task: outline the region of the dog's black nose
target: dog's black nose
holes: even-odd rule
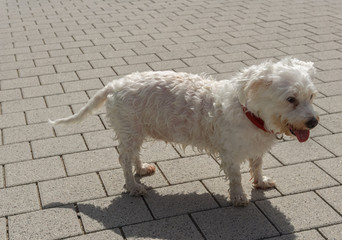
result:
[[[318,121],[316,118],[311,118],[310,120],[306,122],[306,126],[311,129],[315,127],[316,125],[317,127]]]

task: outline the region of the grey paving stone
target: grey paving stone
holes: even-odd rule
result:
[[[53,66],[42,66],[38,67],[28,68],[19,69],[19,73],[20,77],[27,77],[39,75],[42,75],[55,73],[55,68],[54,70]]]
[[[251,55],[256,58],[266,58],[279,56],[283,56],[286,54],[276,49],[263,49],[261,50],[256,50],[248,51],[247,53]]]
[[[32,159],[31,149],[29,143],[25,142],[22,143],[5,145],[1,146],[0,147],[0,156],[1,156],[0,160],[0,164],[4,164],[9,163]]]
[[[342,81],[338,81],[336,82],[331,82],[322,84],[318,84],[317,87],[319,91],[323,94],[327,96],[332,96],[342,94],[341,88],[342,86]]]
[[[64,168],[62,161],[59,157],[53,157],[49,158],[45,158],[34,160],[15,163],[5,165],[6,179],[6,185],[9,186],[19,185],[41,181],[53,179],[64,177],[66,176]]]
[[[332,224],[338,223],[342,221],[342,217],[339,215],[331,208],[319,197],[314,192],[308,192],[299,194],[286,196],[262,201],[256,203],[261,210],[282,234],[306,230]]]
[[[339,76],[342,72],[342,70],[341,69],[337,69],[335,70],[330,70],[317,72],[316,77],[317,78],[325,82],[328,82],[340,80],[340,78]]]
[[[19,89],[13,89],[9,90],[6,90],[0,91],[0,100],[1,102],[14,100],[21,99],[22,99],[21,93]]]
[[[69,176],[104,170],[115,168],[119,168],[120,166],[118,159],[118,155],[117,151],[113,148],[108,148],[104,149],[77,153],[64,155],[63,157],[66,169]]]
[[[170,144],[166,144],[165,142],[157,141],[148,141],[150,142],[145,142],[142,146],[140,153],[141,153],[141,160],[144,162],[152,162],[170,159],[179,158],[178,154]]]
[[[91,69],[91,65],[88,62],[84,61],[85,62],[81,62],[71,63],[55,65],[56,71],[59,73],[74,71],[83,70]]]
[[[286,195],[296,193],[318,189],[338,185],[338,182],[337,182],[311,162],[307,163],[302,163],[289,166],[285,166],[277,168],[268,169],[264,171],[264,174],[276,180],[277,188],[281,193]]]
[[[216,208],[218,205],[211,196],[206,190],[200,182],[193,182],[171,186],[150,190],[146,195],[145,199],[151,210],[153,214],[157,219],[166,217],[175,216],[186,213],[198,211],[202,211],[207,209]]]
[[[26,124],[25,117],[24,113],[23,112],[19,112],[17,113],[13,113],[0,115],[0,128],[3,128],[12,127],[24,125]]]
[[[103,56],[99,53],[85,53],[87,54],[73,55],[69,56],[70,61],[73,62],[81,62],[85,61],[96,60],[103,59]]]
[[[118,141],[113,138],[115,138],[115,134],[113,130],[109,129],[110,130],[103,130],[94,132],[84,133],[83,135],[87,145],[90,150],[92,150],[102,148],[106,148],[116,146],[118,146]]]
[[[71,92],[73,93],[68,93],[56,95],[48,96],[45,98],[47,103],[48,107],[52,107],[59,106],[74,104],[79,103],[84,103],[88,101],[89,99],[86,94],[85,92]]]
[[[326,239],[339,239],[341,235],[342,228],[342,224],[337,224],[339,225],[327,226],[329,227],[320,228],[319,231],[323,234]]]
[[[254,204],[250,204],[250,205],[244,208],[233,208],[235,207],[217,209],[191,214],[206,238],[207,239],[235,239],[233,240],[242,239],[240,240],[249,239],[259,239],[267,237],[277,236],[279,233],[261,212],[256,208]]]
[[[183,216],[179,216],[171,218],[167,218],[155,221],[148,222],[135,225],[128,226],[123,228],[123,230],[127,239],[171,239],[177,240],[180,239],[203,239],[203,238],[192,222],[190,218],[186,215],[181,215]]]
[[[333,158],[322,160],[316,161],[315,163],[330,175],[335,179],[342,183],[342,172],[339,170],[342,169],[342,158],[340,157],[338,158]]]
[[[324,238],[315,230],[308,230],[310,231],[306,231],[294,233],[286,235],[283,235],[278,237],[270,238],[270,240],[291,240],[295,239],[300,240],[312,239],[319,240],[323,240]]]
[[[161,169],[164,174],[171,184],[175,184],[190,181],[199,180],[204,178],[208,178],[218,176],[220,172],[220,168],[217,162],[210,157],[206,155],[197,156],[166,161],[158,163],[158,165]]]
[[[113,70],[112,68],[108,67],[104,68],[101,68],[93,69],[78,71],[77,72],[77,73],[80,78],[81,79],[85,79],[94,78],[110,76],[116,76],[116,74]]]
[[[0,238],[5,240],[6,238],[7,240],[7,232],[6,221],[8,221],[4,218],[0,218]]]
[[[59,107],[54,107],[43,109],[34,110],[26,111],[26,117],[28,124],[41,123],[43,122],[46,123],[48,119],[54,119],[67,117],[73,114],[69,106],[61,106]]]
[[[75,72],[66,72],[64,73],[60,73],[48,75],[44,75],[39,77],[42,84],[50,84],[64,82],[77,80],[79,79]]]
[[[291,164],[316,160],[323,158],[333,157],[333,155],[328,151],[312,140],[310,138],[307,142],[303,143],[299,143],[297,140],[284,142],[276,144],[272,149],[271,152],[279,161],[285,164]]]
[[[123,176],[123,171],[120,167],[120,169],[117,169],[105,171],[100,172],[100,175],[108,195],[116,195],[126,191],[124,188],[125,183],[124,174]],[[157,167],[156,168],[156,172],[151,176],[142,177],[138,176],[135,175],[135,178],[138,183],[142,184],[148,189],[166,186],[168,186],[168,183],[161,173]]]
[[[232,62],[230,63],[224,63],[214,64],[209,67],[211,67],[219,73],[230,72],[234,71],[235,72],[239,71],[242,68],[247,66],[244,63],[240,62]]]
[[[44,58],[38,59],[34,59],[36,66],[43,66],[50,65],[61,64],[70,63],[69,59],[65,56],[60,56],[58,57]]]
[[[57,136],[60,136],[73,134],[87,132],[93,131],[104,130],[104,127],[101,121],[98,117],[99,116],[90,116],[80,123],[79,124],[61,125],[54,126],[55,131]]]
[[[342,196],[342,186],[337,186],[335,187],[327,188],[316,191],[321,196],[337,211],[341,214],[342,212],[342,204],[340,200],[340,196]]]
[[[46,157],[64,154],[78,152],[87,150],[87,148],[82,137],[79,135],[74,135],[70,136],[66,136],[62,137],[54,138],[39,140],[32,141],[31,143],[33,155],[36,158]]]
[[[17,100],[5,102],[2,103],[2,112],[5,113],[19,112],[36,109],[46,108],[46,105],[44,99],[41,97],[37,97],[39,98],[33,98]]]
[[[0,202],[2,203],[0,206],[0,216],[7,216],[22,213],[38,210],[40,209],[38,192],[35,184],[29,184],[31,185],[26,185],[8,188],[0,189]]]
[[[78,204],[80,215],[86,232],[91,232],[111,228],[147,221],[149,221],[153,219],[144,202],[141,197],[132,197],[127,194],[122,195],[83,202]]]
[[[98,176],[95,172],[90,174],[82,175],[70,177],[47,181],[41,182],[38,183],[41,198],[43,207],[50,207],[72,203],[106,196]]]
[[[25,98],[27,98],[44,96],[64,93],[64,92],[60,84],[49,84],[51,85],[46,85],[33,87],[23,88],[22,90],[24,99]]]
[[[151,71],[151,68],[146,64],[142,63],[142,64],[129,65],[125,66],[115,66],[113,67],[115,72],[119,75],[123,75],[132,73],[133,72],[138,72]]]
[[[3,168],[2,166],[0,169],[0,188],[4,188],[5,187],[4,184],[4,180],[5,178]]]
[[[339,59],[334,59],[330,60],[323,60],[316,62],[315,61],[315,65],[318,69],[323,70],[329,70],[340,69],[342,66],[342,61]]]
[[[335,114],[331,114],[325,115],[320,117],[321,125],[322,125],[333,133],[337,133],[342,132],[342,128],[341,124],[342,118],[342,113],[337,113]],[[341,86],[342,88],[342,85]]]
[[[127,63],[122,59],[124,58],[119,57],[117,58],[113,58],[97,60],[91,60],[90,63],[94,68],[114,67],[117,66],[127,65]]]
[[[70,240],[105,240],[109,239],[114,240],[122,240],[123,238],[119,229],[115,228],[117,229],[113,229],[101,231],[95,233],[91,233],[75,237],[69,238],[66,239]]]
[[[340,148],[340,144],[342,140],[342,135],[340,132],[339,134],[335,134],[323,136],[315,138],[315,142],[316,141],[327,149],[333,153],[337,156],[342,156],[342,149]]]
[[[99,89],[103,87],[103,85],[99,79],[97,77],[96,79],[82,80],[77,81],[69,82],[62,83],[65,92],[73,92],[78,91],[95,89]],[[97,76],[100,77],[100,76],[101,75]]]
[[[177,68],[187,67],[187,65],[183,62],[181,60],[175,59],[177,60],[169,60],[165,61],[153,62],[148,64],[152,69],[152,70],[156,71],[171,70]]]
[[[9,235],[11,239],[19,239],[17,240],[26,239],[35,239],[39,240],[50,239],[58,239],[77,235],[82,234],[82,231],[76,213],[70,206],[63,208],[56,208],[13,216],[9,217],[8,221],[9,229]]]
[[[4,129],[3,132],[4,143],[6,144],[15,143],[34,140],[47,138],[54,137],[54,133],[51,125],[47,123],[42,123],[44,124],[39,124],[20,126],[9,128]]]
[[[2,89],[10,89],[23,87],[38,86],[39,86],[40,83],[39,82],[38,77],[34,76],[35,77],[20,78],[8,80],[2,80],[0,81]]]

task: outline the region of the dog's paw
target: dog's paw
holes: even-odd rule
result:
[[[124,186],[129,193],[129,195],[134,196],[138,196],[145,195],[147,192],[146,188],[142,185],[140,184],[136,184],[132,186],[129,186],[129,187],[125,185],[126,186]]]
[[[262,180],[261,181],[259,180],[258,182],[254,182],[253,185],[256,188],[265,189],[274,187],[276,184],[274,180],[273,179],[266,176],[263,176]]]
[[[139,176],[149,176],[154,174],[156,169],[156,167],[154,165],[146,163],[144,163],[141,169],[137,169],[136,172]]]
[[[234,190],[236,191],[232,190],[229,191],[230,195],[230,199],[232,203],[234,206],[243,207],[248,205],[249,201],[248,197],[247,196],[242,189],[240,190]]]

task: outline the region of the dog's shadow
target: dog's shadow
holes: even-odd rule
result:
[[[277,226],[269,221],[268,216],[259,208],[258,203],[252,202],[246,207],[233,207],[228,200],[226,200],[227,206],[222,206],[222,200],[228,197],[216,194],[192,192],[182,193],[166,194],[157,190],[151,189],[145,197],[132,197],[125,193],[118,195],[100,199],[83,202],[72,205],[65,205],[57,202],[49,204],[44,208],[49,208],[58,206],[62,208],[71,208],[77,211],[82,221],[84,229],[87,234],[93,232],[101,233],[101,231],[107,229],[107,233],[110,232],[110,239],[121,239],[121,237],[131,239],[141,238],[154,239],[252,239],[261,239],[265,237],[275,237],[281,235]],[[294,232],[294,228],[284,214],[277,209],[270,203],[266,200],[261,200],[263,203],[263,210],[266,206],[268,212],[270,212],[277,217],[277,221],[286,224],[288,232]],[[256,195],[259,200],[263,191],[253,189],[251,192],[252,201]],[[294,235],[286,235],[287,240],[295,239]]]

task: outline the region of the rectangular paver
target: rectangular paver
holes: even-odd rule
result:
[[[67,204],[90,199],[94,198],[105,197],[105,193],[98,176],[96,173],[91,173],[91,174],[75,176],[53,180],[41,182],[38,184],[42,201],[42,205],[45,207],[49,207]]]
[[[191,220],[187,215],[180,216],[154,221],[128,226],[123,228],[123,230],[127,239],[142,239],[140,238],[149,239],[191,239],[198,240],[203,238]]]
[[[50,158],[45,158],[34,160],[15,163],[5,165],[6,177],[6,185],[11,186],[24,184],[41,181],[58,178],[65,177],[66,175],[62,161],[59,157],[52,157]]]
[[[293,195],[257,202],[258,206],[270,220],[280,231],[282,233],[291,233],[291,232],[304,230],[322,226],[338,223],[342,221],[342,217],[339,215],[317,195],[312,192]]]
[[[245,208],[236,208],[232,207],[220,209],[216,209],[208,211],[192,214],[195,221],[207,239],[242,239],[240,240],[249,239],[260,239],[260,238],[276,236],[279,234],[278,232],[267,219],[253,204],[252,204]],[[258,231],[254,230],[258,228]]]
[[[0,189],[0,203],[1,201],[0,210],[0,216],[7,216],[22,213],[39,210],[40,208],[38,192],[37,187],[34,183],[29,185],[26,185],[8,188]]]
[[[64,208],[55,208],[24,214],[9,217],[8,221],[9,229],[9,233],[10,239],[16,239],[20,240],[29,239],[35,239],[39,240],[50,239],[58,239],[77,235],[82,234],[81,227],[75,211],[72,206],[68,206]]]
[[[78,206],[83,224],[86,232],[98,231],[99,230],[111,228],[140,222],[149,221],[153,219],[144,202],[141,197],[132,197],[128,195],[120,195],[120,196],[105,198],[83,202],[78,204]]]
[[[54,137],[54,133],[51,125],[47,123],[41,123],[43,124],[39,124],[20,126],[11,128],[7,128],[3,130],[3,134],[4,142],[5,144],[22,142],[27,141]]]
[[[62,137],[45,139],[32,141],[31,146],[32,144],[32,150],[34,158],[38,158],[58,155],[70,153],[83,151],[87,150],[87,148],[82,137],[79,135],[73,135],[69,136],[66,136]]]
[[[4,145],[0,146],[0,156],[1,156],[0,160],[0,164],[3,164],[32,159],[31,149],[29,143],[25,142],[21,143]]]
[[[74,175],[98,171],[115,168],[119,168],[120,166],[118,159],[118,154],[115,148],[108,148],[104,149],[77,153],[65,155],[63,157],[68,175]]]
[[[186,213],[209,209],[214,208],[218,206],[212,197],[203,186],[200,182],[192,182],[183,184],[165,187],[156,189],[148,192],[145,199],[151,210],[153,214],[157,219],[160,218],[174,216]]]

